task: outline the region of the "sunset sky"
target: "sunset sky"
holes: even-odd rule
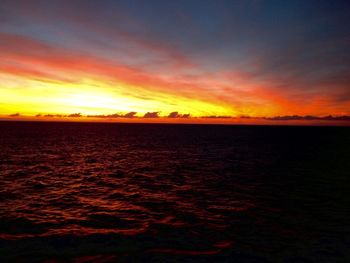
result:
[[[117,113],[137,112],[139,117],[148,112],[158,112],[163,117],[174,111],[196,117],[205,116],[239,116],[268,117],[282,115],[350,115],[350,1],[315,1],[209,0],[85,1],[29,1],[1,0],[0,5],[0,115],[19,113],[24,115],[80,113],[84,115],[105,115]]]

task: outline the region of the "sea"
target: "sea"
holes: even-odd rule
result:
[[[4,122],[0,123],[0,262],[234,262],[350,262],[350,127],[202,125],[178,124],[75,123],[69,122]]]

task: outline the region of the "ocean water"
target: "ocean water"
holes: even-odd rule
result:
[[[115,124],[91,123],[0,122],[0,262],[350,262],[350,129],[345,127],[241,126],[199,125]]]

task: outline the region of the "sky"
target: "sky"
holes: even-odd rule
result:
[[[273,1],[255,0],[184,0],[168,1],[164,0],[90,1],[62,1],[0,0],[0,115],[19,113],[25,115],[48,114],[59,114],[108,115],[118,113],[136,112],[136,117],[155,112],[160,116],[168,116],[172,111],[196,117],[211,116],[240,116],[267,117],[291,115],[335,116],[350,115],[350,1],[330,0]]]

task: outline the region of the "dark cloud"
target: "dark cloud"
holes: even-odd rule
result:
[[[117,113],[109,115],[107,115],[111,118],[117,118],[121,117],[121,115]]]
[[[350,121],[350,116],[345,116],[347,115],[341,116],[334,116],[330,115],[321,117],[309,115],[303,116],[295,115],[291,115],[293,116],[283,116],[269,117],[265,117],[262,119],[273,120],[280,120],[284,121],[295,120],[306,120],[310,121],[315,120],[337,121]]]
[[[20,113],[14,113],[16,114],[11,114],[8,116],[13,117],[17,117],[21,116]]]
[[[166,117],[169,118],[190,118],[191,115],[189,114],[180,114],[177,112],[172,112]]]
[[[158,118],[159,116],[159,112],[148,112],[146,113],[145,113],[143,117],[146,118]]]
[[[179,113],[177,112],[171,112],[168,116],[168,118],[176,118],[180,117]]]
[[[126,113],[123,117],[128,118],[133,118],[137,116],[134,116],[138,113],[136,112],[128,112],[130,113]]]
[[[38,114],[34,117],[42,117],[40,116],[52,118],[56,117],[57,118],[68,117],[68,115],[56,114],[49,114],[41,115],[43,114]]]
[[[87,117],[102,118],[134,118],[136,113],[138,112],[130,112],[125,114],[118,113],[106,115],[87,115]]]
[[[74,114],[69,114],[68,117],[82,117],[81,113],[72,113]]]

